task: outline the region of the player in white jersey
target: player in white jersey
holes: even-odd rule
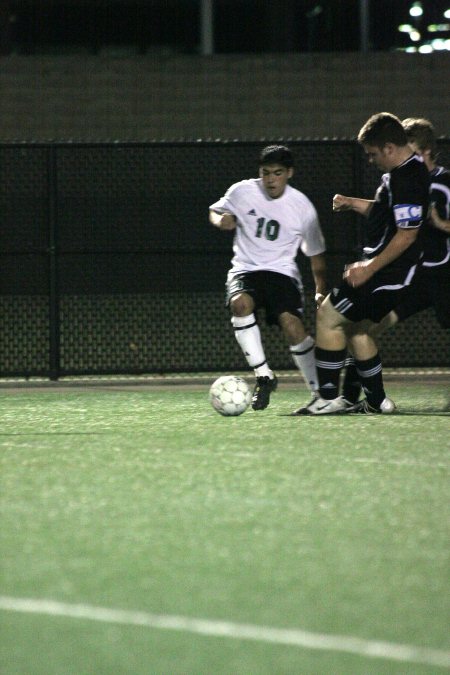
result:
[[[270,402],[270,393],[276,389],[277,379],[267,362],[257,320],[257,309],[265,308],[267,324],[278,324],[287,340],[294,363],[299,369],[312,392],[319,390],[314,353],[314,340],[306,331],[303,321],[304,302],[302,281],[296,259],[299,250],[309,258],[316,291],[316,302],[319,306],[325,295],[325,244],[316,209],[307,196],[287,183],[294,173],[292,152],[284,145],[271,145],[262,150],[259,160],[259,177],[241,181],[232,185],[223,197],[210,206],[209,217],[211,224],[223,230],[235,230],[232,260],[226,283],[227,301],[231,311],[235,335],[249,366],[255,370],[256,382],[252,402],[254,410],[264,410]]]

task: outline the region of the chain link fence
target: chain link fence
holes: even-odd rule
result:
[[[232,234],[218,231],[208,223],[208,207],[234,182],[257,175],[259,150],[269,142],[178,142],[174,143],[10,143],[0,144],[0,254],[2,273],[0,296],[0,376],[41,376],[56,379],[64,375],[165,373],[236,370],[247,367],[233,335],[224,300],[224,283],[231,256]],[[317,208],[327,243],[330,286],[340,278],[344,263],[358,259],[362,233],[360,219],[354,213],[332,215],[332,196],[337,192],[371,198],[379,181],[379,173],[368,165],[355,141],[286,141],[296,157],[296,170],[292,184],[307,194]],[[389,367],[450,365],[447,332],[439,328],[432,311],[426,311],[398,326],[381,340],[383,363]],[[262,325],[263,339],[273,368],[292,369],[291,358],[278,330]],[[304,278],[306,297],[306,324],[314,332],[313,286],[308,262],[300,253],[299,262]],[[440,140],[440,148],[448,158],[450,139]]]

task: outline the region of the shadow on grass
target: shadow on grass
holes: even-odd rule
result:
[[[90,436],[95,435],[107,435],[111,433],[107,431],[103,432],[50,432],[18,432],[6,433],[0,432],[0,437],[7,436],[51,436],[55,435],[60,436],[73,436],[86,435]]]
[[[306,419],[314,417],[328,418],[332,417],[341,419],[344,417],[358,418],[367,417],[384,417],[395,418],[403,416],[413,416],[417,417],[422,416],[439,416],[446,417],[450,416],[450,410],[443,409],[445,410],[427,411],[404,410],[388,415],[379,415],[375,413],[364,414],[356,413],[339,413],[320,415],[296,415],[292,413],[278,413],[277,416],[286,417],[291,417],[296,419],[301,418]]]

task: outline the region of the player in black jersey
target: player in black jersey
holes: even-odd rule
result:
[[[437,149],[433,125],[429,120],[422,118],[406,118],[402,123],[405,129],[411,149],[422,157],[430,173],[431,181],[431,205],[427,226],[423,228],[421,242],[423,253],[418,270],[402,301],[390,315],[391,324],[405,319],[429,307],[433,307],[437,320],[442,328],[450,329],[450,172],[436,163]]]
[[[366,237],[363,260],[346,266],[341,284],[328,295],[317,314],[316,359],[321,396],[297,411],[293,414],[335,414],[345,412],[393,412],[395,405],[386,396],[383,385],[381,361],[376,344],[370,332],[390,311],[399,305],[401,298],[414,276],[421,254],[419,232],[428,211],[430,181],[428,171],[422,160],[411,151],[405,131],[400,120],[392,114],[383,112],[372,116],[359,131],[358,139],[370,162],[385,172],[373,200],[334,195],[333,205],[334,211],[353,210],[367,218]],[[347,353],[347,347],[352,352],[367,398],[353,407],[339,393],[339,378]]]
[[[450,171],[437,163],[437,148],[435,132],[431,122],[424,118],[408,118],[402,121],[411,150],[421,156],[430,173],[431,180],[430,193],[431,203],[426,226],[424,226],[420,242],[423,249],[423,254],[417,271],[400,304],[386,316],[377,328],[375,337],[388,328],[432,306],[440,326],[445,329],[450,329]],[[361,386],[355,364],[351,358],[347,364],[343,387],[343,395],[345,399],[354,403],[359,399]]]

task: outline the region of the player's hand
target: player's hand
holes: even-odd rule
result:
[[[371,266],[371,260],[367,260],[353,263],[345,266],[345,269],[343,275],[343,279],[347,282],[349,286],[356,288],[361,286],[365,283],[372,277],[373,273]]]
[[[235,229],[236,225],[236,217],[230,213],[224,213],[221,217],[219,226],[221,230],[231,230]]]
[[[352,207],[352,198],[340,194],[336,194],[333,198],[333,211],[337,212],[350,210]]]

